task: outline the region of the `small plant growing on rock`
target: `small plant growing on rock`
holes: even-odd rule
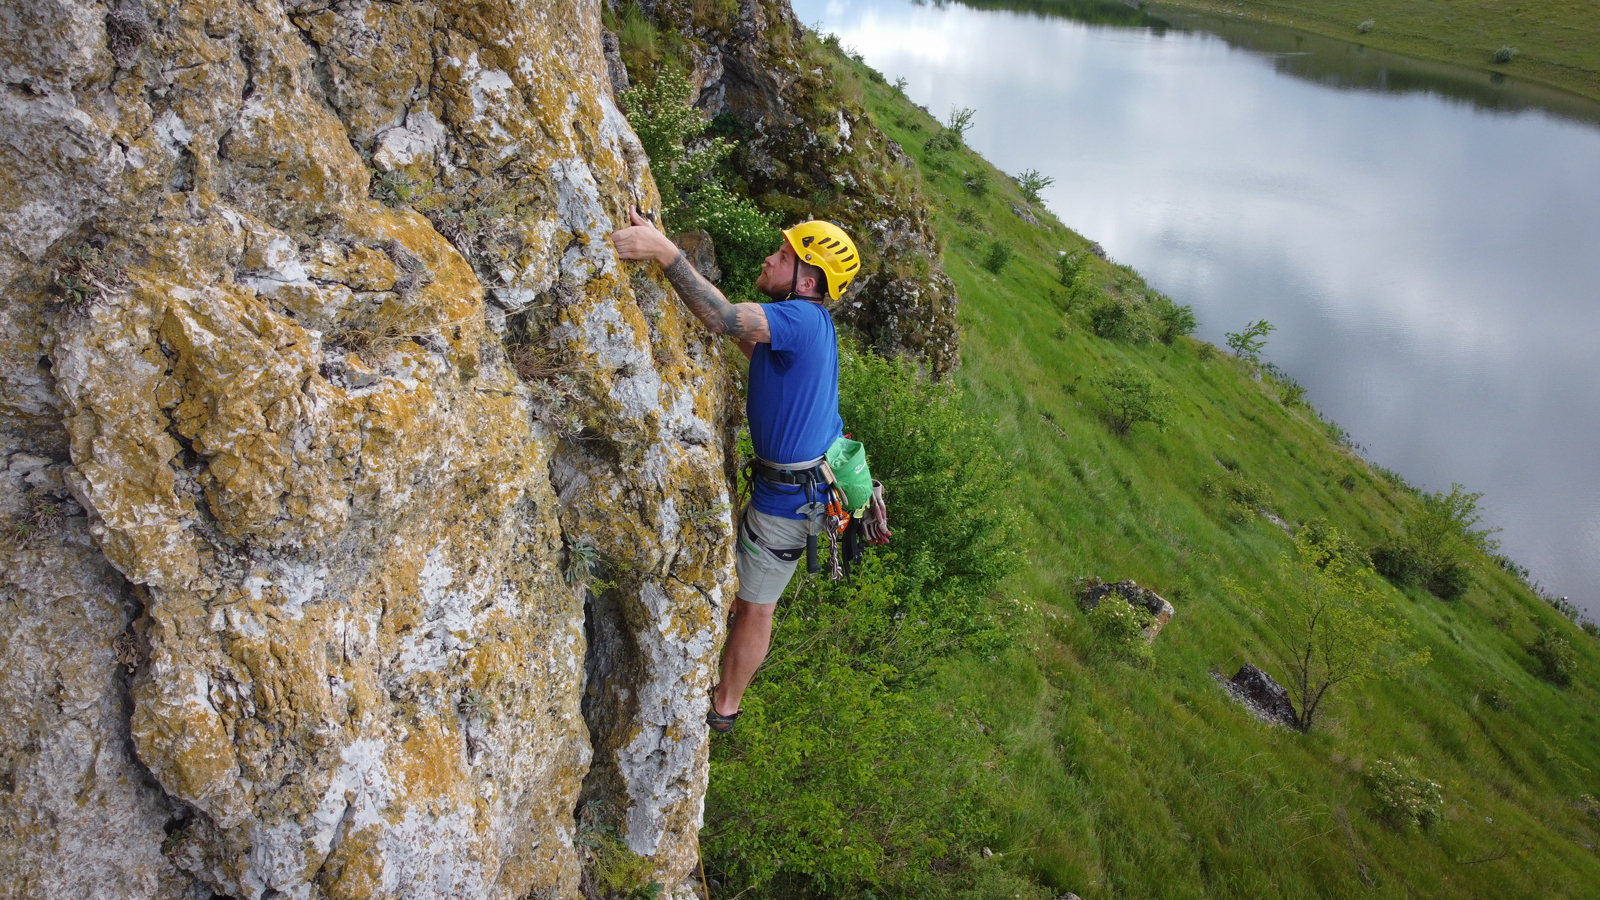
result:
[[[1251,324],[1241,333],[1225,333],[1226,343],[1239,357],[1253,363],[1259,363],[1259,354],[1265,343],[1266,336],[1275,330],[1275,326],[1263,319]]]
[[[568,560],[565,573],[565,579],[568,584],[585,585],[595,575],[600,563],[600,554],[596,545],[587,538],[580,538],[568,546]]]
[[[1121,366],[1092,380],[1092,384],[1097,387],[1109,409],[1109,423],[1115,434],[1126,435],[1137,423],[1148,422],[1160,429],[1167,424],[1171,401],[1170,393],[1147,373],[1133,366]]]
[[[985,250],[979,264],[986,270],[994,274],[998,274],[1006,267],[1013,255],[1013,249],[1009,242],[1002,239],[994,239]]]
[[[1054,183],[1053,177],[1047,176],[1034,169],[1029,168],[1013,177],[1022,195],[1031,202],[1036,203],[1040,201],[1040,191]]]
[[[103,302],[107,296],[126,286],[121,265],[102,249],[90,243],[84,242],[65,249],[60,263],[51,274],[51,292],[71,310],[87,311]]]
[[[1516,48],[1507,45],[1503,45],[1494,52],[1493,57],[1494,64],[1508,64],[1514,59],[1518,52]]]
[[[602,813],[610,813],[599,803],[591,800],[581,810],[575,840],[583,866],[580,885],[583,897],[607,900],[655,900],[662,895],[665,886],[651,878],[652,870],[649,860],[634,853],[628,848],[616,827],[602,821]]]
[[[59,532],[66,515],[65,503],[44,491],[29,490],[24,497],[24,511],[21,516],[5,524],[4,530],[0,532],[0,543],[16,549],[21,549],[31,545],[35,541],[53,536]]]
[[[1527,649],[1539,665],[1538,675],[1553,684],[1562,687],[1570,685],[1577,666],[1576,654],[1570,643],[1553,628],[1547,627],[1541,629],[1537,636]]]
[[[1416,828],[1428,830],[1441,820],[1443,802],[1439,784],[1420,776],[1414,759],[1401,755],[1390,759],[1373,760],[1367,767],[1366,779],[1377,804],[1378,817],[1401,830]]]

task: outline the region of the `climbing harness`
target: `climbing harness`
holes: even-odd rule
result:
[[[883,485],[870,477],[863,445],[846,436],[837,440],[824,457],[796,464],[782,465],[755,458],[749,463],[748,477],[762,479],[772,484],[797,487],[804,502],[795,510],[806,518],[807,526],[806,561],[808,574],[819,574],[819,537],[825,537],[829,546],[830,579],[835,580],[850,576],[853,565],[860,562],[867,544],[886,544],[890,538]]]

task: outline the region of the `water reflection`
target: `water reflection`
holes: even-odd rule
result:
[[[1344,425],[1378,462],[1433,490],[1457,481],[1484,492],[1489,520],[1504,527],[1505,549],[1552,588],[1600,611],[1600,458],[1590,449],[1600,435],[1600,290],[1600,133],[1593,107],[1576,98],[1541,106],[1535,87],[1488,84],[1487,75],[1405,60],[1346,44],[1243,23],[1081,2],[1085,22],[967,6],[915,6],[907,0],[798,0],[802,21],[822,23],[937,114],[959,105],[979,110],[968,142],[1007,172],[1034,167],[1058,179],[1044,198],[1063,220],[1199,313],[1207,340],[1261,317],[1278,324],[1267,355],[1308,386],[1310,399]]]

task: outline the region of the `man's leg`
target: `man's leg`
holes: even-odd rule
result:
[[[769,647],[775,603],[759,604],[735,598],[732,623],[725,646],[721,664],[721,678],[714,697],[714,710],[721,715],[731,715],[737,712],[743,695],[766,656]]]

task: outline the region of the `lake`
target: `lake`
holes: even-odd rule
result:
[[[977,110],[967,143],[1004,171],[1038,170],[1056,179],[1042,199],[1062,220],[1199,315],[1201,337],[1222,346],[1225,334],[1263,317],[1277,326],[1263,354],[1306,387],[1308,400],[1346,429],[1366,457],[1427,490],[1448,491],[1454,481],[1481,493],[1486,524],[1502,528],[1503,553],[1530,569],[1536,581],[1600,618],[1600,224],[1600,104],[1494,74],[1407,59],[1258,23],[1079,0],[1081,20],[1040,12],[889,0],[793,0],[801,21],[839,38],[941,119],[955,106]]]

